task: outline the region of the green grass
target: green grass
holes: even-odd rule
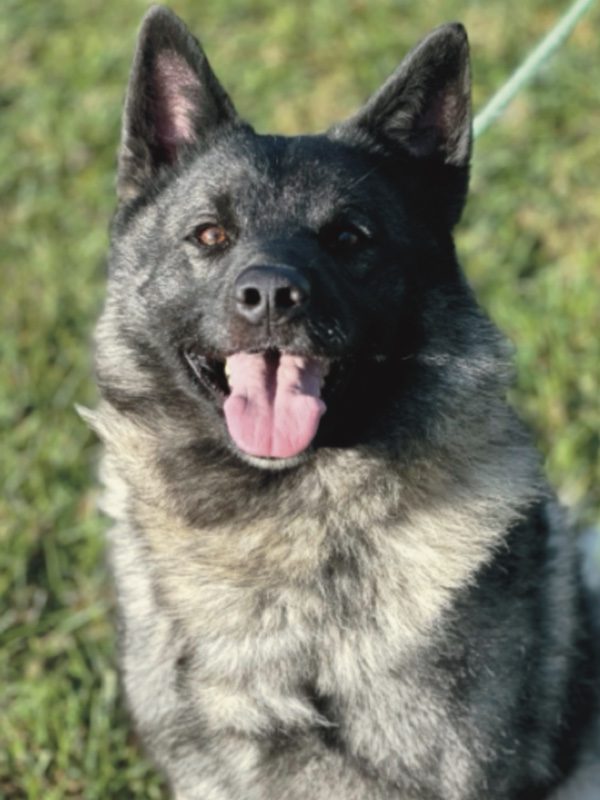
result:
[[[115,671],[110,589],[104,565],[102,535],[105,523],[95,512],[97,443],[74,413],[73,403],[93,404],[95,395],[90,376],[89,339],[102,299],[107,226],[113,205],[114,165],[121,103],[137,26],[146,4],[138,1],[4,0],[0,22],[0,236],[3,262],[0,271],[0,411],[2,503],[0,510],[0,798],[161,798],[165,792],[142,757],[127,725]],[[597,79],[597,12],[581,24],[571,39],[497,125],[476,144],[472,195],[457,239],[463,261],[484,305],[519,348],[515,402],[534,429],[553,481],[582,524],[600,519],[599,413],[600,179],[600,84]],[[468,24],[473,50],[476,107],[481,105],[557,17],[565,4],[549,0],[409,3],[402,0],[326,0],[282,3],[277,0],[181,0],[172,5],[203,38],[218,74],[259,130],[315,131],[352,110],[382,80],[419,36],[441,21],[458,18]]]

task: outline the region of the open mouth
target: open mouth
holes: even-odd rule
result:
[[[185,349],[183,353],[184,358],[193,375],[202,386],[219,401],[222,403],[229,394],[230,390],[225,371],[225,358],[220,358],[216,356],[209,356],[199,353],[192,349]]]
[[[190,350],[184,352],[185,359],[199,382],[222,403],[228,432],[238,449],[253,457],[275,459],[290,459],[300,454],[308,448],[316,435],[321,417],[327,411],[321,392],[329,367],[329,360],[285,352],[273,349],[259,352],[237,352],[225,358],[209,357]]]

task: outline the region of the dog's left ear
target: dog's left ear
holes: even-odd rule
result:
[[[355,144],[366,144],[394,158],[410,158],[412,164],[420,167],[420,179],[429,203],[437,209],[451,227],[458,221],[466,196],[472,140],[469,53],[466,31],[460,23],[452,23],[437,28],[410,52],[384,84],[352,118],[334,128],[331,134]]]
[[[215,76],[201,46],[178,17],[165,7],[153,6],[144,17],[139,35],[124,108],[118,175],[118,194],[121,201],[131,200],[146,191],[164,168],[175,165],[189,149],[208,145],[227,127],[242,125],[230,99]]]

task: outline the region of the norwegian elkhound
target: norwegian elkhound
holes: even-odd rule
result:
[[[179,800],[515,800],[600,798],[597,679],[591,618],[572,538],[541,472],[530,439],[504,398],[510,374],[506,344],[475,301],[457,262],[451,234],[466,199],[472,136],[467,38],[460,24],[435,29],[355,115],[320,135],[291,137],[258,135],[239,117],[196,40],[170,11],[154,6],[143,21],[125,106],[106,306],[97,330],[97,373],[102,401],[87,417],[105,442],[106,511],[116,520],[110,538],[120,613],[123,684],[138,732]]]

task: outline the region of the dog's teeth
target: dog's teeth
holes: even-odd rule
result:
[[[226,359],[224,369],[225,375],[229,381],[231,374],[231,370],[228,359]]]

